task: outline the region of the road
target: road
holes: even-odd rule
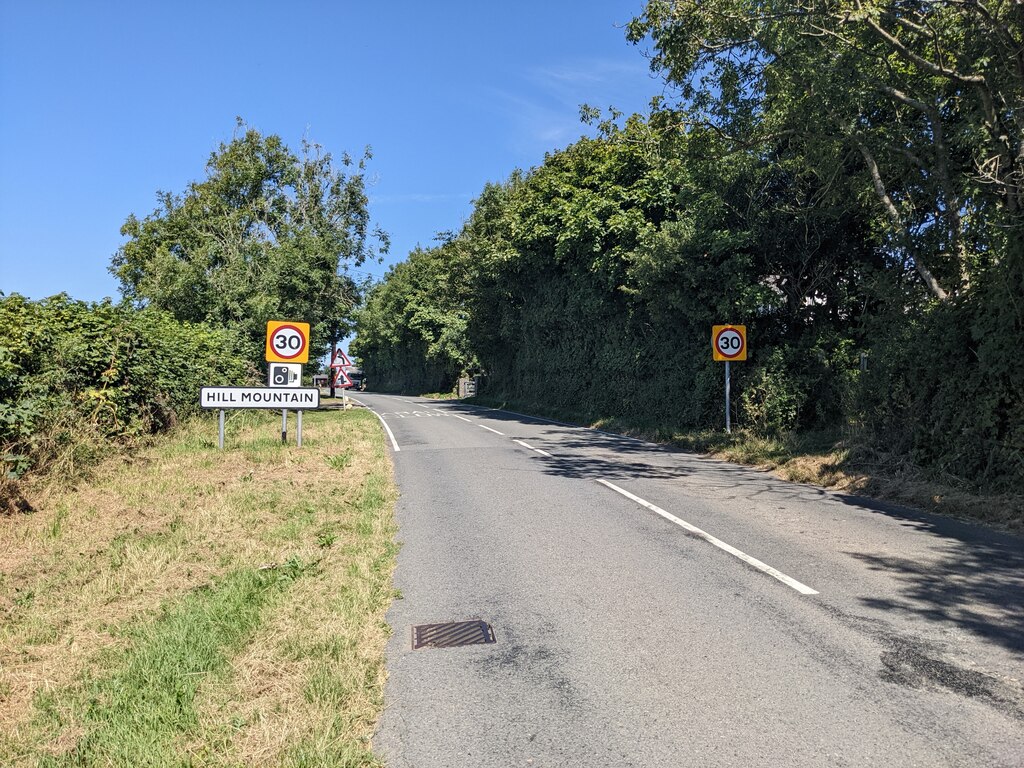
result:
[[[395,578],[402,597],[391,607],[385,711],[373,744],[391,768],[445,766],[816,766],[1024,766],[1024,541],[978,527],[775,479],[766,473],[611,435],[459,403],[362,393],[357,399],[378,414],[389,433],[401,497],[397,509],[401,547]],[[413,626],[476,619],[493,626],[494,644],[412,650]]]

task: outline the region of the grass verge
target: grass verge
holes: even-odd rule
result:
[[[15,766],[374,766],[370,739],[382,706],[386,609],[393,596],[391,577],[395,553],[392,511],[396,494],[380,427],[370,413],[358,410],[304,414],[304,448],[279,444],[280,416],[236,411],[229,420],[226,451],[217,451],[215,422],[195,421],[124,462],[113,459],[73,490],[37,485],[22,490],[33,511],[0,516],[0,764]]]
[[[816,485],[853,494],[868,496],[966,520],[982,522],[1013,533],[1024,533],[1024,495],[985,495],[965,486],[954,478],[940,477],[912,465],[903,457],[881,455],[838,433],[817,432],[768,438],[738,428],[729,434],[719,431],[690,431],[663,426],[636,425],[624,419],[601,417],[568,412],[535,403],[517,402],[480,395],[465,402],[521,412],[641,438],[769,471],[786,480]]]

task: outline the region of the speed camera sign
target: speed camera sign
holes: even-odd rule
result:
[[[743,361],[747,360],[746,329],[745,325],[715,325],[712,329],[713,360],[718,361]]]
[[[267,325],[266,348],[266,360],[270,362],[291,363],[307,363],[309,355],[309,339],[310,327],[309,323],[282,321],[269,321]]]

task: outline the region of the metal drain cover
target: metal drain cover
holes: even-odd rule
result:
[[[412,650],[423,648],[445,648],[479,644],[486,644],[495,643],[495,636],[492,627],[482,620],[419,625],[412,628]]]

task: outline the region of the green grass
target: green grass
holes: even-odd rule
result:
[[[40,766],[120,765],[165,766],[184,764],[176,746],[180,738],[195,732],[199,723],[194,701],[201,684],[225,672],[232,652],[246,642],[260,622],[262,607],[293,573],[261,572],[243,569],[167,605],[155,621],[144,622],[128,630],[129,647],[109,654],[103,665],[113,672],[95,679],[87,676],[62,691],[37,696],[36,706],[47,730],[56,735],[71,722],[85,732],[69,753],[42,758]]]
[[[0,692],[0,765],[9,766],[379,766],[369,741],[383,705],[384,646],[390,631],[383,616],[394,595],[390,580],[396,552],[392,511],[396,495],[382,429],[370,413],[355,411],[306,413],[304,448],[279,443],[279,419],[255,413],[229,420],[225,451],[216,450],[216,422],[194,422],[139,452],[128,465],[113,461],[73,490],[56,486],[30,489],[36,513],[15,518],[0,534]]]
[[[327,456],[326,460],[329,466],[339,471],[344,470],[350,463],[352,459],[351,451],[347,450],[347,449],[338,454]]]
[[[419,395],[420,397],[435,400],[450,400],[459,399],[457,392],[442,392],[438,393],[424,393]]]

